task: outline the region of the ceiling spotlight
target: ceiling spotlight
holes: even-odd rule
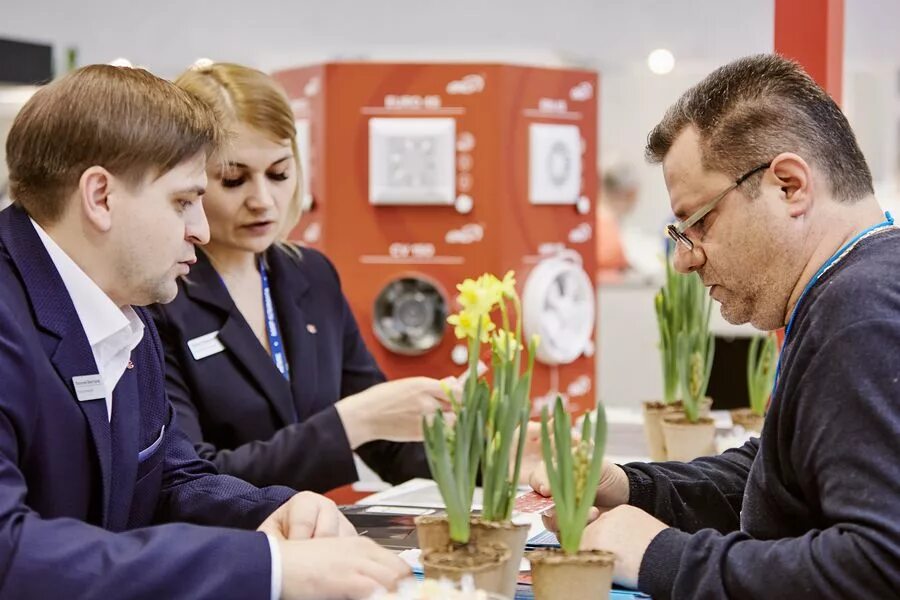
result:
[[[675,59],[671,51],[662,48],[654,50],[648,55],[647,62],[649,69],[655,74],[662,75],[670,73],[674,69]]]
[[[130,68],[134,66],[128,59],[120,57],[115,59],[109,63],[109,65],[119,67],[126,67]]]

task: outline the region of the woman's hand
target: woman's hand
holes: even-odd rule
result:
[[[382,383],[343,399],[335,405],[353,449],[369,441],[384,440],[407,442],[423,440],[422,417],[433,415],[439,410],[450,411],[448,391],[461,400],[462,386],[456,378],[451,377],[441,380],[424,377],[412,377]]]

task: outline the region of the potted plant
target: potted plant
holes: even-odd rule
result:
[[[482,468],[483,508],[481,518],[473,521],[473,537],[477,540],[503,543],[510,548],[510,556],[504,567],[503,583],[498,592],[511,598],[514,597],[518,574],[529,530],[528,523],[513,523],[511,519],[519,478],[526,436],[518,432],[525,432],[531,411],[530,393],[533,368],[538,341],[535,336],[529,341],[523,372],[522,315],[521,301],[515,289],[514,272],[509,271],[501,281],[486,273],[480,280],[482,285],[496,290],[491,296],[495,300],[501,316],[501,328],[494,331],[490,337],[491,355],[491,389],[483,439]],[[515,329],[511,328],[509,302],[515,312]]]
[[[600,478],[607,432],[607,423],[602,405],[598,404],[593,426],[590,415],[585,415],[580,442],[573,447],[570,422],[561,398],[557,397],[554,409],[553,434],[551,439],[546,406],[542,412],[542,449],[548,478],[555,505],[560,549],[541,550],[529,553],[532,571],[534,597],[538,600],[564,598],[571,600],[605,598],[609,596],[612,582],[614,554],[602,550],[584,551],[579,549],[589,510],[594,503]]]
[[[771,332],[764,336],[754,336],[750,344],[747,365],[747,383],[750,408],[735,409],[731,411],[732,420],[735,425],[740,425],[745,431],[762,432],[765,413],[774,382],[777,362],[778,347],[776,335]]]
[[[704,289],[699,279],[689,284],[685,298],[683,328],[677,333],[675,342],[683,412],[663,415],[662,428],[668,460],[688,461],[698,457],[715,454],[715,426],[713,420],[706,415],[710,402],[706,395],[714,354],[714,338],[709,330],[712,302],[704,293]]]
[[[489,391],[486,384],[470,371],[461,400],[450,394],[454,420],[446,420],[441,412],[423,420],[424,443],[431,474],[437,484],[446,508],[446,517],[420,517],[416,520],[425,576],[434,579],[444,578],[456,581],[471,573],[478,588],[495,589],[500,585],[503,563],[509,556],[509,549],[503,544],[470,544],[471,530],[470,521],[473,496],[483,446],[481,442]],[[480,335],[481,323],[475,326]],[[474,343],[477,352],[478,338]]]
[[[665,283],[655,297],[655,308],[659,333],[659,345],[663,382],[663,394],[662,401],[648,401],[643,403],[643,412],[645,435],[651,460],[656,461],[668,460],[661,425],[663,417],[668,413],[681,411],[681,402],[679,396],[679,356],[677,344],[678,334],[684,327],[691,304],[696,298],[698,287],[702,295],[703,285],[698,276],[694,274],[683,276],[675,272],[670,259],[667,258]]]
[[[516,435],[517,430],[524,431],[530,412],[530,385],[537,339],[529,342],[526,370],[522,373],[521,306],[515,287],[514,273],[510,271],[501,281],[488,273],[475,280],[468,279],[457,286],[460,312],[448,317],[457,337],[468,341],[468,370],[461,400],[451,396],[451,402],[456,418],[454,426],[448,426],[441,413],[424,423],[426,452],[431,470],[447,506],[447,519],[425,518],[418,521],[419,540],[428,574],[428,550],[452,547],[457,554],[472,553],[481,548],[501,547],[507,550],[501,561],[502,578],[494,583],[475,578],[480,588],[513,596],[528,530],[527,526],[514,525],[510,520],[514,501],[525,437]],[[482,518],[470,518],[472,499],[480,460],[482,468],[484,506]],[[490,344],[492,370],[490,383],[477,372],[481,347]],[[516,328],[511,331],[508,302],[512,302],[516,312]],[[490,316],[499,308],[503,328],[497,329]],[[440,560],[446,561],[445,551]]]

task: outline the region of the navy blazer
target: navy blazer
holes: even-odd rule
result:
[[[259,489],[233,477],[217,475],[212,464],[198,458],[190,441],[181,433],[165,395],[162,348],[151,319],[142,309],[136,309],[146,325],[143,339],[130,356],[134,367],[126,370],[113,392],[112,421],[108,420],[105,399],[77,401],[72,377],[98,373],[89,344],[60,275],[25,213],[17,205],[0,212],[0,598],[200,598],[269,598],[271,570],[267,539],[262,533],[196,525],[255,528],[294,492],[286,488]]]
[[[181,281],[178,297],[171,304],[152,307],[165,348],[167,363],[167,389],[185,433],[196,443],[199,455],[214,462],[220,470],[259,485],[283,484],[302,490],[326,491],[358,479],[350,446],[334,403],[386,380],[364,343],[342,290],[336,269],[321,253],[304,247],[300,256],[274,245],[266,254],[272,298],[289,364],[290,382],[284,378],[232,300],[223,281],[202,251],[189,276]],[[356,449],[361,458],[386,481],[397,484],[413,477],[431,477],[422,444],[373,441]],[[188,341],[216,331],[225,350],[196,360],[189,348]]]

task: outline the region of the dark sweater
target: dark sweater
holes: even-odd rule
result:
[[[639,571],[639,588],[657,598],[900,598],[900,230],[890,230],[867,238],[820,278],[800,304],[791,333],[783,350],[782,368],[761,437],[719,456],[682,463],[630,464],[625,468],[630,480],[631,502],[672,526],[652,540]]]

